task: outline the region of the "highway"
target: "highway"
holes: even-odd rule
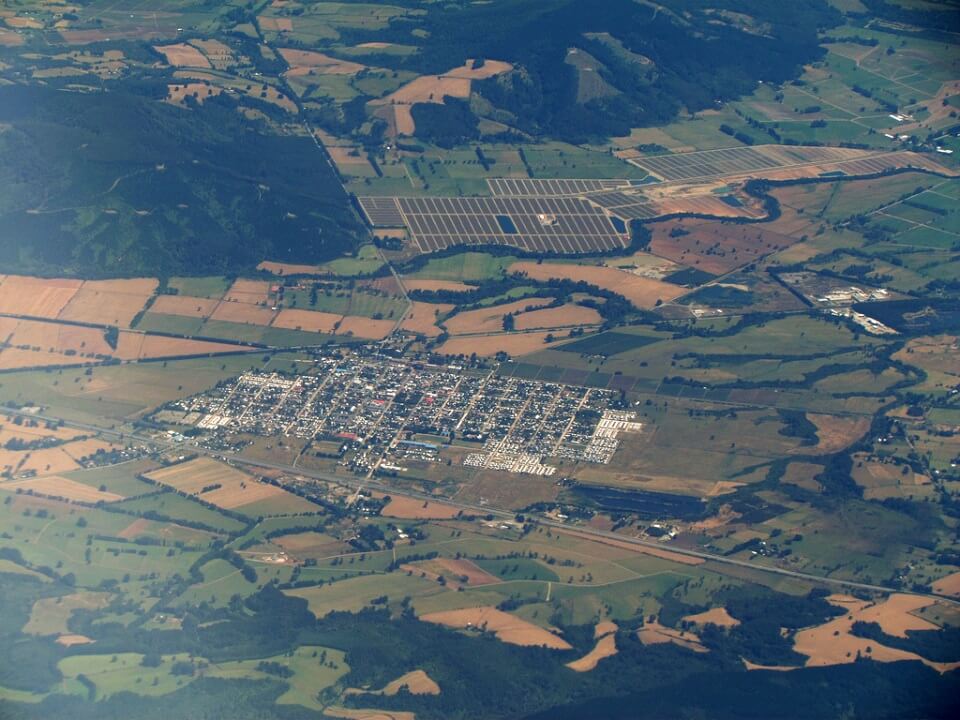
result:
[[[317,471],[259,460],[253,460],[206,449],[181,442],[175,442],[69,420],[49,415],[2,408],[6,414],[58,423],[78,429],[136,442],[223,459],[234,465],[279,471],[292,475],[339,484],[357,490],[364,488],[395,496],[401,496],[424,501],[439,502],[456,507],[471,514],[514,520],[516,511],[484,505],[477,505],[397,488],[362,477],[353,477]],[[602,541],[609,540],[642,548],[649,548],[725,565],[747,568],[753,571],[792,578],[805,581],[842,588],[882,593],[898,592],[922,596],[958,605],[960,601],[946,596],[822,576],[743,560],[698,550],[683,548],[583,526],[572,525],[541,516],[535,516],[536,524],[568,534],[584,536]]]

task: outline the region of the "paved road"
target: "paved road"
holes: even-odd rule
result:
[[[434,502],[442,502],[473,514],[486,515],[513,520],[516,513],[506,509],[477,505],[428,495],[405,489],[401,489],[363,478],[340,475],[229,455],[188,444],[164,440],[68,420],[44,414],[30,413],[4,408],[3,413],[59,423],[79,429],[125,439],[224,459],[233,464],[253,468],[270,469],[308,478],[332,482],[356,489],[363,487],[387,494]],[[692,549],[681,548],[588,527],[574,526],[537,515],[536,523],[569,534],[577,534],[603,540],[613,540],[642,548],[651,548],[725,565],[747,568],[754,571],[844,588],[886,593],[899,592],[923,596],[959,605],[960,601],[939,594],[917,592],[823,576],[752,562]]]

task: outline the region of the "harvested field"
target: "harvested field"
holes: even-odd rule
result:
[[[442,104],[445,96],[460,98],[469,98],[473,80],[485,79],[510,70],[513,66],[504,62],[487,60],[481,68],[472,68],[472,61],[468,60],[466,64],[439,75],[421,76],[402,86],[389,95],[370,102],[367,106],[374,109],[373,114],[385,120],[389,124],[391,134],[412,135],[415,130],[415,124],[410,111],[411,106],[418,103],[431,103]]]
[[[637,631],[638,639],[645,645],[672,643],[694,652],[705,653],[709,651],[702,645],[697,635],[693,633],[675,630],[661,625],[657,622],[648,622]]]
[[[616,645],[616,634],[607,634],[599,639],[594,647],[590,652],[578,659],[566,664],[566,666],[577,672],[589,672],[596,668],[596,667],[602,659],[615,655],[618,651]]]
[[[848,596],[834,595],[827,598],[831,603],[847,609],[848,613],[821,625],[798,632],[794,639],[794,651],[809,657],[805,664],[808,667],[833,665],[854,662],[859,657],[866,657],[879,662],[894,662],[902,660],[920,660],[941,673],[959,667],[960,663],[938,663],[930,661],[914,653],[884,646],[876,641],[854,636],[851,632],[852,625],[857,621],[878,623],[886,634],[907,638],[906,630],[936,630],[937,626],[910,613],[937,602],[927,598],[902,594],[895,594],[879,604],[872,603]]]
[[[522,272],[532,279],[543,281],[555,278],[567,279],[586,282],[621,295],[639,308],[653,308],[659,299],[666,303],[687,291],[682,287],[651,278],[638,275],[610,267],[552,263],[539,263],[528,261],[513,263],[508,269],[511,272]]]
[[[456,517],[461,513],[460,509],[453,506],[436,502],[422,501],[407,497],[391,496],[391,499],[380,514],[385,517],[408,519],[448,519]]]
[[[271,283],[266,281],[237,279],[223,297],[225,301],[244,303],[253,305],[260,304],[271,304]]]
[[[608,621],[602,621],[596,624],[594,632],[594,638],[598,639],[606,635],[617,632],[619,627],[615,622],[607,620]]]
[[[165,102],[176,105],[181,105],[185,104],[185,99],[189,96],[194,98],[197,102],[202,104],[205,99],[221,94],[224,91],[219,87],[202,82],[187,82],[179,84],[168,84]]]
[[[445,570],[450,572],[461,578],[466,577],[466,585],[476,586],[494,584],[501,582],[499,578],[487,572],[469,560],[465,559],[437,558],[434,562]]]
[[[649,248],[651,252],[674,262],[692,267],[717,275],[725,274],[736,268],[754,261],[767,254],[784,249],[796,243],[798,239],[752,225],[726,224],[719,221],[677,220],[652,225],[653,235]]]
[[[79,464],[64,449],[64,445],[32,451],[15,451],[0,449],[0,470],[17,474],[27,473],[31,471],[37,475],[44,475],[68,472],[79,468]]]
[[[447,319],[443,323],[449,333],[453,335],[459,335],[502,332],[503,328],[503,317],[508,314],[522,313],[528,308],[539,308],[552,302],[553,298],[530,298],[459,313]]]
[[[468,292],[476,289],[476,286],[466,284],[462,282],[447,280],[439,280],[404,277],[402,282],[408,291],[420,290],[427,291],[434,291],[443,290],[457,292]]]
[[[493,607],[479,607],[432,613],[420,616],[420,620],[455,628],[474,629],[487,632],[493,632],[500,641],[525,646],[542,646],[552,649],[570,650],[570,645],[560,637],[546,630]]]
[[[848,417],[822,414],[808,413],[806,418],[817,426],[818,442],[814,449],[824,454],[837,452],[847,447],[864,435],[870,427],[870,418],[862,417]],[[803,452],[808,452],[810,448],[803,448]]]
[[[226,69],[232,67],[236,62],[232,51],[228,46],[221,42],[216,40],[205,40],[195,39],[190,41],[191,44],[202,52],[215,69]]]
[[[342,316],[337,314],[322,312],[297,309],[282,309],[273,320],[272,327],[294,329],[310,332],[333,333]]]
[[[438,315],[447,314],[454,306],[449,304],[434,304],[413,301],[407,314],[400,326],[400,329],[430,337],[434,337],[440,334],[441,330],[436,324]]]
[[[565,327],[596,325],[602,323],[602,317],[595,309],[569,303],[562,306],[537,310],[520,314],[515,321],[516,330],[545,329]]]
[[[291,18],[277,17],[272,17],[261,15],[257,18],[262,30],[278,32],[293,32],[293,22]]]
[[[370,709],[360,709],[332,706],[324,709],[323,714],[328,717],[339,718],[346,720],[416,720],[415,713],[406,711]]]
[[[210,319],[245,324],[270,325],[276,315],[276,311],[264,306],[237,301],[224,300],[217,306]]]
[[[397,694],[401,688],[406,687],[407,691],[415,695],[439,695],[441,691],[439,685],[424,671],[418,669],[405,674],[387,684],[380,692],[385,695],[390,696]]]
[[[365,69],[364,65],[354,62],[337,59],[319,52],[300,50],[288,48],[281,48],[277,50],[291,68],[285,74],[294,76],[314,74],[339,75],[353,75]]]
[[[159,281],[153,279],[131,279],[127,280],[86,281],[60,313],[58,319],[124,327],[128,327],[136,314],[140,312],[148,299],[156,290]]]
[[[117,350],[114,354],[120,359],[129,360],[140,360],[152,358],[191,356],[223,353],[232,353],[250,350],[250,348],[239,345],[169,337],[131,332],[121,332],[119,339]]]
[[[72,362],[111,355],[115,352],[105,340],[103,329],[69,325],[52,322],[23,320],[19,321],[11,320],[15,327],[10,335],[4,335],[4,330],[8,327],[6,322],[0,322],[0,340],[6,340],[11,347],[49,353],[65,357],[73,354]]]
[[[940,579],[933,582],[932,587],[934,592],[940,594],[955,597],[960,597],[960,572],[955,572]]]
[[[94,640],[84,635],[68,633],[59,635],[56,639],[56,642],[61,645],[67,647],[78,645],[90,644],[95,642]]]
[[[175,67],[188,67],[211,68],[211,65],[206,56],[202,53],[197,48],[185,43],[179,43],[170,45],[154,46],[154,50],[162,54],[166,59],[168,64]]]
[[[358,316],[343,316],[337,331],[340,335],[350,334],[356,337],[373,340],[381,340],[391,334],[395,324],[393,320],[379,320]]]
[[[735,627],[740,625],[740,621],[730,615],[726,608],[718,607],[701,613],[685,616],[681,620],[701,625],[711,624],[726,628]]]
[[[124,496],[110,492],[101,491],[96,488],[62,477],[54,475],[1,484],[0,488],[11,491],[31,491],[36,494],[73,501],[88,503],[111,502],[124,499]]]
[[[6,29],[0,28],[0,47],[12,47],[22,45],[25,41],[24,37],[17,33]]]
[[[551,334],[545,330],[535,332],[511,333],[457,337],[449,339],[438,348],[438,352],[450,355],[463,355],[468,356],[474,353],[483,357],[491,357],[499,353],[503,352],[512,357],[518,357],[545,349],[551,345],[546,342],[546,337]]]
[[[50,428],[43,424],[33,426],[24,424],[18,425],[12,423],[8,425],[0,425],[0,446],[4,445],[12,440],[16,440],[27,443],[43,439],[69,440],[86,435],[84,431],[65,426]]]
[[[199,298],[182,295],[164,295],[157,296],[150,309],[151,312],[189,317],[198,317],[205,318],[210,316],[217,307],[218,301],[210,298]]]
[[[56,318],[81,287],[83,281],[57,278],[50,279],[11,275],[5,277],[0,284],[0,313],[48,318]]]
[[[255,503],[284,499],[289,501],[290,512],[313,510],[313,505],[273,485],[259,482],[251,476],[228,465],[206,457],[197,459],[155,470],[144,475],[149,479],[182,492],[201,497],[204,501],[226,509],[239,509]]]

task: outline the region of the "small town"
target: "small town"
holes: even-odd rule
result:
[[[543,457],[607,464],[619,445],[618,433],[642,430],[632,411],[622,409],[625,401],[616,391],[506,377],[492,373],[472,373],[453,366],[413,364],[382,357],[366,357],[350,352],[318,357],[310,373],[296,375],[262,372],[249,372],[206,393],[169,404],[156,418],[203,431],[206,445],[229,434],[301,438],[334,443],[355,472],[403,469],[397,463],[406,458],[435,460],[442,445],[457,440],[477,446],[464,460],[465,465],[527,474],[552,475],[556,468],[542,463]]]

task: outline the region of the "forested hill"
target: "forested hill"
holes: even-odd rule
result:
[[[661,3],[626,0],[495,0],[486,4],[462,1],[428,6],[424,15],[397,16],[386,30],[352,32],[351,41],[375,40],[420,45],[420,52],[403,57],[377,57],[377,63],[421,73],[440,73],[475,57],[513,62],[515,71],[477,84],[474,88],[485,101],[479,111],[527,133],[578,141],[597,136],[623,134],[631,128],[670,120],[682,107],[694,112],[751,91],[759,81],[781,82],[799,73],[802,65],[822,56],[816,32],[840,22],[841,15],[823,0],[772,2],[764,0],[665,0]]]
[[[244,119],[230,98],[214,98],[188,112],[122,88],[102,93],[70,93],[38,86],[0,86],[0,146],[4,183],[0,199],[0,266],[24,272],[96,276],[228,273],[251,269],[264,258],[315,262],[336,257],[351,248],[362,233],[334,171],[308,137],[270,134]]]

